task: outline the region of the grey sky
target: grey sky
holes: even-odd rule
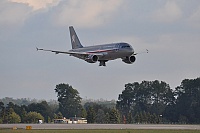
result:
[[[151,0],[83,0],[0,0],[0,98],[6,97],[21,98],[56,99],[56,95],[54,91],[55,85],[62,83],[68,83],[78,90],[82,98],[89,98],[98,99],[102,98],[110,100],[118,98],[118,94],[122,92],[126,83],[139,82],[146,80],[161,80],[167,82],[173,88],[179,85],[184,78],[197,78],[200,74],[200,63],[199,59],[200,55],[200,4],[199,0]],[[135,63],[131,65],[126,64],[120,60],[111,61],[107,63],[107,67],[99,67],[98,64],[91,64],[67,55],[56,55],[52,53],[44,52],[37,52],[35,47],[59,50],[69,50],[71,47],[68,26],[73,25],[83,45],[87,46],[91,45],[115,42],[127,42],[131,44],[137,53],[149,48],[149,54],[144,54],[138,55]]]

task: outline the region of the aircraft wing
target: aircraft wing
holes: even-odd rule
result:
[[[40,51],[38,50],[43,51],[47,51],[52,52],[56,54],[61,54],[59,53],[72,55],[74,54],[81,55],[89,55],[93,54],[91,55],[103,56],[103,54],[101,53],[93,53],[85,52],[81,52],[67,51],[59,51],[51,50],[41,49],[36,47],[37,51]]]
[[[52,52],[56,54],[62,53],[65,54],[71,54],[69,52],[59,51],[51,50],[41,49],[36,47],[37,51],[40,51],[38,50],[43,51],[47,51]]]

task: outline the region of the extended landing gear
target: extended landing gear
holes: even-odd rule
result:
[[[106,66],[106,64],[107,60],[100,60],[99,63],[100,61],[99,66]]]

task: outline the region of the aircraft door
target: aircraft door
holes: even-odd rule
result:
[[[115,51],[118,52],[120,47],[120,44],[116,44],[115,47]]]

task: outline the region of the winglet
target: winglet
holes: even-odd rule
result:
[[[40,50],[46,51],[46,50],[42,49],[36,47],[36,49],[38,52]],[[47,50],[48,51],[48,50]]]
[[[145,53],[145,51],[144,51],[133,54],[135,55],[140,54],[149,53],[149,50],[147,48]]]

